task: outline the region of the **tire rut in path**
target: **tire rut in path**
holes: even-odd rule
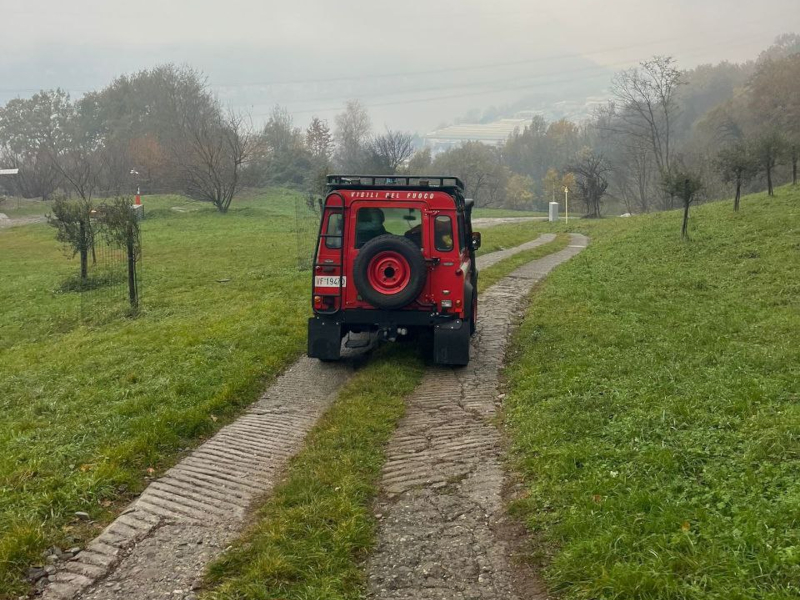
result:
[[[306,435],[334,399],[339,389],[353,372],[353,359],[368,351],[345,352],[349,358],[339,363],[324,364],[306,357],[299,359],[235,422],[225,427],[158,479],[91,543],[71,560],[61,564],[44,591],[43,600],[146,600],[169,597],[175,599],[193,596],[192,589],[207,566],[242,531],[246,515],[255,500],[270,492],[290,457],[300,450]],[[546,234],[521,246],[479,257],[479,264],[484,267],[513,254],[550,241],[554,236]]]
[[[495,532],[506,522],[501,494],[504,480],[500,434],[491,419],[497,414],[499,377],[509,335],[529,290],[552,269],[581,251],[589,243],[586,237],[572,233],[570,247],[523,266],[481,295],[483,309],[473,344],[470,366],[460,369],[431,367],[408,402],[407,412],[389,444],[382,479],[382,496],[375,509],[380,521],[377,547],[367,563],[368,597],[372,600],[486,599],[506,600],[520,597],[515,592],[511,545]]]

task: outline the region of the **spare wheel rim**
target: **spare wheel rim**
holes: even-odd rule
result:
[[[411,270],[408,261],[399,253],[392,251],[381,251],[370,262],[367,269],[367,278],[370,286],[378,292],[385,295],[395,295],[407,288],[411,277]]]

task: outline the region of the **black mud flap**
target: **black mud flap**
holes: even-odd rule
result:
[[[443,365],[462,366],[469,364],[470,338],[469,324],[461,320],[457,320],[449,323],[438,325],[434,328],[434,363]]]
[[[308,348],[307,353],[310,358],[317,358],[324,361],[333,361],[341,359],[341,341],[342,337],[340,324],[335,322],[313,317],[308,321]]]

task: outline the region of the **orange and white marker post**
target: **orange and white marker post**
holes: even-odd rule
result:
[[[140,189],[137,185],[137,192],[135,196],[135,205],[141,205],[141,200]]]
[[[569,189],[566,185],[564,188],[565,198],[565,221],[568,225],[568,197]]]

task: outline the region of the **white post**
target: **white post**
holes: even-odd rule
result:
[[[567,186],[564,187],[565,199],[565,222],[568,223],[568,196],[569,190]]]

